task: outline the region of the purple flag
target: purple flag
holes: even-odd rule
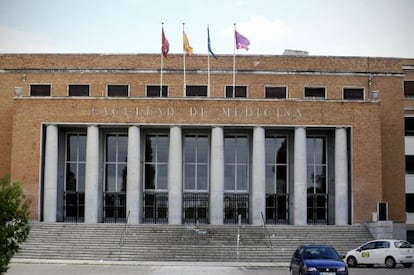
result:
[[[235,30],[236,47],[236,49],[246,49],[246,52],[249,48],[247,47],[250,45],[250,41],[245,37],[236,31]]]

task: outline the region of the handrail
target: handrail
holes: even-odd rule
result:
[[[266,226],[266,224],[263,212],[261,212],[261,215],[263,223],[263,227],[265,238],[266,238],[268,242],[268,246],[270,245],[271,252],[270,255],[270,259],[272,263],[273,259],[273,245],[271,240],[270,235]]]
[[[124,245],[126,236],[129,223],[130,210],[129,210],[126,218],[126,222],[120,235],[119,246],[120,247],[122,247]]]

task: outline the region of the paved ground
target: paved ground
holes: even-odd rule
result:
[[[128,274],[140,275],[205,275],[209,274],[218,275],[224,274],[229,275],[242,275],[246,274],[255,275],[289,275],[289,271],[286,263],[221,263],[175,262],[93,262],[71,261],[50,261],[44,262],[32,260],[30,261],[14,261],[10,264],[10,268],[6,275],[33,275],[37,274],[48,275],[67,275],[72,274],[81,275],[85,274],[92,275],[130,275]],[[349,275],[410,275],[414,274],[414,267],[409,269],[399,266],[394,269],[387,269],[383,267],[367,268],[350,268]]]

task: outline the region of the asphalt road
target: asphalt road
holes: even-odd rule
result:
[[[236,264],[226,263],[140,263],[131,264],[97,263],[74,263],[70,262],[64,263],[24,263],[14,262],[10,264],[10,268],[6,275],[33,275],[37,274],[48,275],[67,275],[72,274],[80,275],[84,274],[93,275],[107,275],[112,274],[121,275],[127,275],[131,274],[138,275],[204,275],[210,274],[217,275],[223,274],[230,275],[241,275],[245,274],[258,275],[289,275],[289,271],[287,267],[282,265],[271,265],[253,266],[246,264],[234,263]],[[349,275],[414,275],[414,267],[409,269],[398,266],[394,269],[387,269],[383,267],[367,268],[350,268]]]

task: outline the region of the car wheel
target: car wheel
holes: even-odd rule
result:
[[[413,264],[414,263],[403,263],[403,266],[406,268],[411,268]]]
[[[355,267],[357,264],[357,259],[356,261],[355,257],[351,256],[347,258],[347,265],[350,267]]]
[[[393,257],[390,256],[385,259],[385,264],[386,268],[394,268],[396,264],[396,263]]]

